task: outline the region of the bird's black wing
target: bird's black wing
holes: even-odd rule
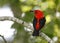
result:
[[[40,28],[42,28],[45,24],[46,20],[45,17],[41,19],[40,22]]]

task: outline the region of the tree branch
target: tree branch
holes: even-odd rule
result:
[[[8,20],[16,22],[20,24],[22,24],[26,27],[32,30],[33,33],[33,26],[29,25],[30,24],[20,19],[14,17],[6,16],[2,16],[4,17],[0,17],[0,21]],[[40,32],[40,36],[42,37],[50,43],[54,43],[54,41],[52,39],[42,32]]]
[[[54,41],[52,39],[42,32],[41,31],[39,35],[45,39],[47,41],[49,42],[47,43],[54,43]]]
[[[5,40],[4,36],[0,35],[1,38],[2,36],[2,40],[3,39],[5,43],[7,43],[6,38]]]

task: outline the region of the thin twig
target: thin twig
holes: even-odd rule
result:
[[[14,17],[6,16],[2,16],[4,17],[0,17],[0,21],[8,20],[16,22],[20,24],[22,24],[26,27],[32,30],[33,32],[33,27],[30,25],[28,25],[30,24],[20,19]],[[40,32],[40,36],[42,37],[50,43],[53,43],[53,40],[45,34],[42,32]]]
[[[5,43],[7,43],[6,38],[5,40],[4,36],[0,35],[1,38],[2,36],[2,40],[3,39]]]

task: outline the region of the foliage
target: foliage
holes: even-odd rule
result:
[[[28,12],[37,6],[40,8],[38,9],[41,9],[43,11],[46,18],[46,25],[45,26],[41,31],[48,35],[49,37],[53,38],[55,36],[60,37],[60,21],[60,16],[58,17],[56,17],[56,12],[60,12],[60,0],[0,0],[0,6],[2,7],[4,5],[9,4],[11,8],[12,12],[13,10],[14,16],[27,22],[31,22],[32,24],[33,17],[33,13]],[[18,42],[24,43],[33,43],[26,40],[28,40],[30,35],[25,31],[24,32],[24,28],[23,30],[24,26],[16,23],[14,23],[14,25],[12,27],[16,28],[17,32],[16,39],[15,37],[14,43],[20,43]],[[40,38],[35,39],[38,41],[35,43],[47,43],[47,41],[46,41],[42,38],[38,37]],[[25,15],[23,18],[21,18],[21,15],[24,11]],[[59,39],[58,41],[60,42],[60,38]],[[19,40],[18,41],[18,39],[19,39]],[[16,42],[16,40],[17,40],[17,41]],[[42,41],[39,41],[40,40]],[[23,41],[24,41],[25,42],[23,42]]]

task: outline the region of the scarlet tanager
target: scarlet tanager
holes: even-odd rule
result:
[[[39,36],[39,32],[45,24],[46,20],[42,11],[38,10],[34,10],[34,11],[31,10],[30,12],[34,12],[34,16],[33,23],[34,30],[32,35],[35,36]]]

